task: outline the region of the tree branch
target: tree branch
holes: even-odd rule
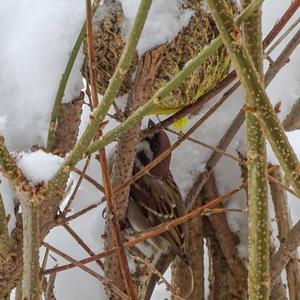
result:
[[[300,165],[296,155],[291,146],[265,91],[261,80],[258,74],[246,48],[243,43],[241,35],[239,30],[236,26],[233,19],[230,15],[224,1],[219,0],[215,1],[207,0],[206,1],[214,17],[221,36],[225,44],[234,65],[243,85],[247,92],[251,93],[252,98],[251,103],[254,108],[254,112],[270,144],[288,179],[294,187],[296,193],[300,196]]]
[[[111,228],[113,240],[117,247],[118,260],[121,271],[128,296],[133,300],[136,300],[135,288],[132,280],[122,239],[121,231],[119,225],[117,205],[112,191],[112,187],[110,179],[109,169],[107,163],[105,148],[104,148],[99,151],[99,160],[101,167],[106,199],[109,210],[108,226]],[[89,69],[91,88],[91,99],[92,109],[96,108],[99,103],[97,91],[97,73],[94,49],[94,40],[92,18],[91,0],[86,0],[86,11],[87,33],[88,60],[89,64]],[[108,277],[122,290],[123,288],[123,282],[119,275],[121,273],[117,272],[118,276],[117,280],[111,276]],[[102,131],[100,128],[98,136],[102,136]]]
[[[278,238],[281,244],[283,242],[287,239],[290,230],[292,227],[292,222],[288,205],[286,192],[277,184],[272,183],[274,182],[269,182],[270,186],[271,193],[274,206],[276,218],[278,229]],[[290,299],[298,299],[300,296],[299,283],[300,285],[300,272],[298,264],[298,252],[294,251],[291,255],[291,257],[286,267],[287,277]],[[282,183],[283,179],[282,173],[279,167],[270,174],[274,177]],[[276,285],[279,278],[278,278],[272,282],[272,286]],[[272,278],[276,278],[271,274]]]
[[[117,67],[108,87],[103,97],[101,102],[94,111],[92,115],[89,123],[81,137],[70,153],[62,167],[58,170],[54,176],[42,190],[41,192],[45,195],[52,191],[57,189],[68,176],[73,166],[83,157],[87,147],[95,136],[99,129],[100,124],[102,123],[109,109],[115,98],[124,78],[125,78],[135,52],[136,47],[146,20],[152,1],[153,0],[142,0],[132,29]]]
[[[9,254],[10,246],[10,241],[8,231],[7,220],[2,197],[1,192],[0,194],[0,263],[5,262]]]
[[[248,207],[249,211],[248,216],[249,237],[248,284],[248,294],[251,299],[269,299],[269,289],[269,220],[268,207],[267,184],[267,175],[266,146],[264,134],[256,117],[252,110],[252,103],[255,102],[255,96],[251,90],[247,90],[246,105],[247,143],[247,166],[248,174],[247,178],[248,186]],[[263,75],[263,58],[262,33],[262,16],[261,7],[254,12],[243,25],[243,36],[245,45],[254,63],[257,73],[261,79]],[[246,6],[253,0],[242,0],[242,6]]]
[[[57,139],[57,128],[59,128],[58,123],[61,115],[62,109],[62,102],[67,84],[69,78],[76,59],[83,41],[85,37],[86,31],[86,23],[84,22],[76,41],[72,50],[64,72],[62,75],[56,95],[54,104],[51,116],[50,121],[48,132],[47,151],[52,152],[57,144],[56,137]],[[94,14],[99,6],[101,0],[95,0],[93,4],[93,12]]]

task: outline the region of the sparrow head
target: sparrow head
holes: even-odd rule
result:
[[[161,130],[154,134],[148,136],[142,141],[138,145],[136,158],[135,163],[135,168],[141,169],[147,165],[153,160],[157,157],[163,152],[171,146],[170,141],[165,131]],[[166,158],[150,170],[150,174],[159,177],[165,177],[168,175],[171,157],[169,154]],[[148,128],[154,127],[155,123],[150,119],[148,124]]]

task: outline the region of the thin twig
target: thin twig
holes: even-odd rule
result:
[[[292,17],[299,7],[300,5],[300,0],[293,0],[288,8],[275,25],[266,37],[263,42],[264,48],[265,48],[269,45],[270,45],[275,36],[279,35],[278,34],[284,27]]]
[[[55,272],[54,274],[50,274],[46,290],[45,295],[45,300],[53,300],[55,284],[56,276],[57,275]]]
[[[48,260],[49,254],[49,250],[47,247],[43,258],[43,259],[40,269],[40,273],[42,274],[46,268]],[[43,290],[44,286],[47,286],[47,279],[44,275],[41,280],[40,285],[41,290]]]
[[[243,209],[237,208],[216,208],[214,209],[208,209],[202,212],[201,215],[205,216],[209,216],[215,214],[223,213],[228,212],[233,212],[248,213],[248,209],[247,208]]]
[[[289,62],[289,58],[294,51],[298,46],[300,42],[300,28],[287,44],[283,50],[274,62],[272,62],[268,70],[265,75],[265,78],[266,84],[269,84],[270,80],[271,82],[281,68]]]
[[[284,129],[287,131],[291,131],[295,130],[300,129],[300,99],[297,99],[292,107],[290,111],[286,116],[283,122]]]
[[[87,158],[82,171],[77,182],[73,192],[72,193],[63,211],[64,214],[66,214],[69,210],[77,194],[84,177],[85,174],[89,165],[90,161],[90,157]]]
[[[279,186],[270,181],[270,187],[276,218],[278,229],[278,238],[280,242],[284,242],[287,238],[288,234],[292,227],[292,220],[290,215],[290,211],[288,205],[286,192]],[[300,296],[299,283],[300,285],[300,271],[298,261],[299,256],[297,251],[294,251],[289,262],[286,267],[287,279],[290,299],[298,299]],[[283,182],[283,176],[279,166],[271,173],[279,182]],[[280,280],[280,276],[279,276],[277,280]]]
[[[68,224],[63,224],[63,226],[66,230],[78,243],[90,256],[94,256],[95,254],[88,246],[79,236]],[[96,260],[95,262],[103,269],[103,266],[100,260]]]
[[[185,139],[194,143],[202,146],[209,149],[219,153],[223,155],[221,156],[225,156],[240,164],[244,162],[239,159],[239,158],[216,147],[191,137],[186,137]],[[171,129],[167,128],[166,131],[168,131],[178,136],[182,137],[183,134],[175,131]]]
[[[148,239],[152,239],[157,236],[168,230],[172,227],[175,227],[186,222],[191,219],[197,216],[207,209],[211,208],[215,206],[223,201],[229,197],[239,192],[244,189],[244,183],[214,199],[211,200],[206,204],[200,207],[195,208],[194,210],[180,217],[168,222],[163,223],[157,226],[146,232],[134,235],[128,242],[124,243],[125,248],[129,248]],[[100,259],[109,255],[116,253],[117,249],[115,247],[107,251],[101,253],[93,257],[90,257],[79,261],[80,263],[85,264],[89,263],[97,259]],[[46,275],[53,272],[57,272],[69,269],[74,267],[74,264],[71,264],[63,266],[47,270],[42,274]]]
[[[73,171],[76,173],[80,175],[83,174],[84,179],[86,180],[95,187],[95,188],[104,193],[104,189],[103,186],[98,183],[98,182],[88,175],[83,173],[83,171],[79,170],[79,169],[75,167],[74,166]]]
[[[87,207],[81,210],[74,214],[67,217],[66,217],[62,214],[57,217],[56,220],[57,224],[59,225],[65,223],[67,223],[73,220],[74,220],[90,211],[99,206],[102,202],[99,202],[98,200],[98,202]]]
[[[117,248],[117,252],[120,266],[128,296],[131,300],[135,300],[136,296],[135,289],[129,268],[126,254],[121,235],[121,231],[119,225],[117,208],[113,194],[109,171],[106,157],[105,148],[104,148],[99,151],[99,161],[102,169],[102,173],[105,191],[106,200],[111,216],[109,219],[109,224],[113,227],[114,238]],[[87,33],[87,45],[88,49],[89,69],[91,89],[91,97],[93,109],[97,107],[99,103],[97,89],[97,74],[95,57],[94,48],[94,41],[93,30],[92,17],[91,0],[86,0],[86,11]],[[99,136],[103,135],[101,129],[99,132]],[[116,282],[117,285],[120,286],[121,282]],[[151,6],[151,0],[150,3]]]
[[[132,257],[135,261],[145,265],[149,271],[150,269],[153,274],[154,274],[166,285],[166,289],[167,291],[171,291],[176,296],[175,299],[182,300],[187,300],[176,293],[177,288],[175,285],[168,282],[157,268],[149,261],[138,256],[132,256]]]
[[[73,264],[73,265],[78,267],[89,274],[97,279],[105,286],[110,288],[118,295],[123,299],[125,299],[130,300],[128,296],[125,294],[119,289],[111,283],[111,281],[87,267],[79,261],[78,261],[47,243],[42,241],[42,245],[50,250]]]
[[[291,32],[300,22],[300,18],[298,18],[282,35],[278,38],[270,48],[266,51],[264,55],[266,56],[270,55],[271,52],[282,43],[282,42]]]

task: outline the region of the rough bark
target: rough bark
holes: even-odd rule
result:
[[[76,138],[78,133],[81,117],[84,95],[83,91],[79,97],[68,103],[62,103],[61,114],[59,120],[57,129],[55,134],[56,136],[56,141],[55,146],[54,153],[59,155],[64,156],[72,149],[76,142]]]
[[[215,237],[217,240],[232,274],[235,278],[238,283],[239,295],[243,295],[245,296],[247,288],[247,271],[242,261],[239,256],[237,251],[238,239],[231,231],[228,225],[225,213],[219,213],[217,214],[208,214],[208,219],[214,231]],[[208,180],[204,188],[205,198],[210,200],[219,196],[215,180],[213,174]],[[222,203],[214,207],[217,208],[223,208]]]
[[[125,113],[129,115],[146,102],[151,94],[151,83],[154,79],[157,68],[160,62],[163,46],[147,52],[146,53],[139,64],[133,86],[128,98],[128,102]],[[114,156],[114,160],[112,170],[111,182],[113,187],[118,186],[132,177],[133,164],[136,153],[136,146],[140,139],[140,123],[138,123],[121,136],[116,148]],[[128,204],[129,186],[116,194],[115,193],[116,204],[118,213],[118,217],[120,224],[125,224],[126,213]],[[115,256],[110,256],[105,259],[104,268],[107,277],[116,282],[120,283],[121,281],[119,269],[119,264]],[[106,240],[105,248],[110,250],[114,245],[114,241],[109,237],[112,237],[112,229],[111,222],[107,219],[105,232]],[[109,293],[110,299],[120,299],[116,296]]]
[[[270,291],[270,300],[286,300],[288,299],[287,296],[286,286],[283,282],[281,278],[281,276],[280,275],[276,281],[276,284],[273,285]],[[274,256],[276,252],[276,248],[274,242],[274,240],[271,234],[270,235],[270,258],[271,260]]]
[[[276,218],[278,226],[278,238],[280,242],[284,242],[287,238],[288,234],[292,227],[292,222],[288,205],[286,191],[281,188],[278,184],[270,182],[270,187],[274,206]],[[294,300],[300,299],[300,288],[299,290],[300,282],[300,272],[298,260],[299,256],[297,251],[294,251],[286,267],[287,279],[288,286],[289,292],[289,299]],[[281,182],[283,181],[283,176],[281,171],[279,167],[270,174]],[[277,286],[280,280],[280,277],[275,281],[274,286]]]
[[[235,277],[232,273],[223,254],[223,252],[215,235],[215,232],[207,218],[204,219],[205,236],[207,243],[209,262],[209,281],[208,300],[221,300],[226,299],[233,300],[240,300],[245,299],[245,293],[241,289],[238,282]]]
[[[291,110],[284,120],[282,124],[284,128],[286,131],[290,131],[300,129],[300,99],[296,101]]]
[[[177,258],[172,265],[172,282],[178,287],[180,292],[179,295],[184,298],[188,300],[200,300],[204,299],[204,258],[203,235],[203,220],[202,216],[199,216],[187,222],[188,237],[185,241],[185,252],[187,256],[189,264],[189,268],[179,259]],[[203,204],[202,197],[198,195],[197,199],[195,202],[194,207],[199,207]],[[194,192],[191,190],[190,194]],[[189,199],[190,195],[186,198]]]
[[[4,207],[4,203],[0,192],[0,262],[5,262],[9,254],[10,243],[9,238],[7,222],[7,219]]]

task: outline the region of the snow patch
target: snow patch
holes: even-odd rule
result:
[[[137,48],[137,50],[140,56],[148,50],[164,43],[172,41],[177,35],[183,27],[187,26],[190,20],[193,15],[193,11],[189,9],[182,9],[183,0],[173,1],[175,0],[154,0],[153,2],[139,42]],[[141,1],[139,0],[121,0],[122,8],[126,19],[123,25],[123,34],[125,41],[130,29],[131,29]]]
[[[58,86],[74,44],[84,21],[85,13],[85,2],[77,0],[65,0],[55,1],[49,0],[39,1],[27,0],[11,1],[0,1],[0,21],[1,45],[0,62],[1,66],[0,79],[0,91],[1,97],[0,116],[5,113],[7,117],[6,127],[0,129],[5,136],[9,149],[17,151],[27,150],[34,144],[45,144],[49,124],[49,120]],[[68,84],[64,101],[68,102],[78,96],[83,86],[80,70],[83,57],[81,54],[77,60]]]
[[[21,152],[18,157],[18,163],[17,161],[18,166],[22,171],[27,179],[33,183],[33,184],[37,184],[51,179],[55,173],[63,163],[64,159],[58,156],[40,150],[31,153]]]

